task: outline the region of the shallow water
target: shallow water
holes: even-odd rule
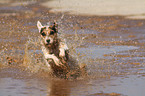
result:
[[[144,83],[145,77],[141,77],[133,75],[125,77],[123,77],[112,78],[112,80],[110,81],[101,82],[101,83],[94,85],[98,87],[93,87],[92,90],[94,90],[94,93],[96,90],[100,92],[105,92],[109,93],[113,92],[125,94],[125,96],[144,96],[144,89],[145,85]],[[93,83],[95,83],[94,81]]]
[[[97,80],[75,81],[71,81],[52,79],[44,79],[33,78],[29,79],[21,78],[10,78],[12,77],[2,78],[0,80],[0,95],[3,96],[17,96],[15,95],[24,96],[29,96],[27,95],[36,96],[52,96],[56,95],[63,96],[86,96],[91,94],[100,93],[109,93],[116,92],[114,93],[126,94],[120,96],[144,96],[144,88],[145,86],[144,81],[145,77],[135,76],[137,75],[130,75],[132,76],[122,77],[115,77],[110,80]],[[104,96],[103,94],[102,96]]]
[[[116,16],[80,16],[64,14],[64,18],[59,23],[60,34],[61,32],[67,40],[70,50],[71,55],[81,64],[86,64],[87,66],[88,77],[79,77],[75,80],[66,80],[54,77],[49,75],[47,67],[44,63],[43,57],[40,44],[39,33],[37,32],[36,23],[39,19],[44,25],[49,20],[53,20],[55,19],[59,21],[63,13],[56,13],[58,14],[48,12],[52,10],[46,8],[41,5],[39,0],[36,2],[35,0],[29,4],[28,0],[22,0],[25,2],[18,3],[18,0],[10,1],[12,2],[6,1],[0,1],[0,19],[1,17],[0,26],[0,68],[0,96],[42,96],[114,96],[113,93],[116,96],[144,96],[145,92],[144,91],[145,85],[144,81],[145,73],[145,37],[144,39],[145,33],[145,20],[135,20],[125,19],[124,17]]]
[[[86,58],[90,57],[91,58],[95,59],[96,58],[103,58],[105,54],[117,53],[118,52],[130,50],[137,49],[140,47],[130,46],[107,46],[109,47],[103,46],[93,46],[95,47],[91,46],[87,48],[78,48],[76,49],[78,52],[87,54]]]

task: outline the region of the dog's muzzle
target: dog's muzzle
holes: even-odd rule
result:
[[[50,39],[46,40],[46,43],[49,44],[50,44]]]

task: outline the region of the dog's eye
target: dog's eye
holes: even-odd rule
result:
[[[46,35],[43,31],[41,34],[42,36],[46,36]]]
[[[50,31],[50,35],[53,35],[54,33],[54,31]]]

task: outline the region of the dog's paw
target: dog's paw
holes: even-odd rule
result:
[[[62,48],[58,49],[60,50],[59,55],[59,57],[65,57],[65,50]]]

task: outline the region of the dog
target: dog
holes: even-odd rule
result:
[[[70,69],[68,65],[69,55],[69,49],[65,41],[65,39],[59,37],[58,34],[58,23],[57,25],[55,21],[53,24],[44,26],[39,22],[41,21],[38,21],[37,24],[38,29],[41,36],[42,51],[44,55],[46,62],[46,63],[53,73],[58,76],[59,75],[66,74],[68,73]]]

